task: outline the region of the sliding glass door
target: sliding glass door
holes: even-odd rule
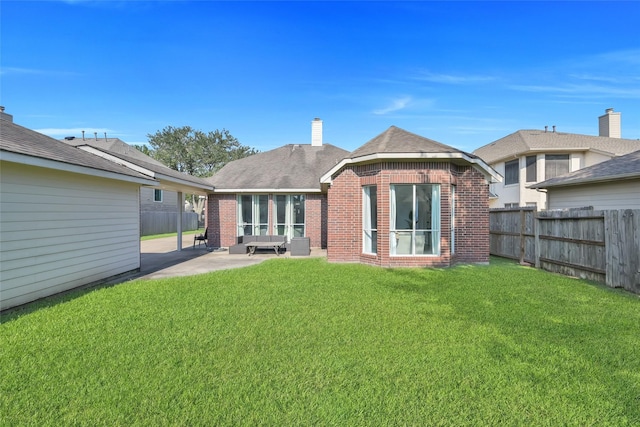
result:
[[[268,234],[268,195],[238,195],[238,235],[264,235]]]
[[[422,185],[391,185],[390,255],[439,255],[440,247],[440,186],[436,184],[426,184]]]
[[[305,199],[304,195],[274,195],[274,234],[287,236],[288,241],[293,237],[305,237]]]

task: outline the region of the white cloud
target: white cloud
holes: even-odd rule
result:
[[[411,103],[412,99],[408,96],[400,98],[394,100],[387,106],[383,108],[379,109],[373,111],[374,114],[379,115],[383,115],[404,109]]]
[[[442,74],[438,74],[427,71],[422,71],[415,78],[416,80],[447,84],[468,84],[486,82],[494,80],[496,79],[490,76],[474,75],[462,75]]]

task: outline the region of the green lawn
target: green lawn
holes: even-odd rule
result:
[[[463,425],[640,426],[640,297],[493,258],[491,266],[461,266],[445,270],[385,269],[353,264],[329,264],[322,258],[307,259],[273,259],[256,266],[184,278],[138,281],[73,294],[5,315],[0,326],[0,425],[59,425],[300,426]]]

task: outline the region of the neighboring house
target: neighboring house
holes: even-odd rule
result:
[[[305,236],[309,238],[311,247],[326,247],[326,189],[320,183],[320,176],[347,155],[347,151],[329,144],[322,144],[322,121],[317,119],[312,122],[312,144],[291,144],[230,162],[207,180],[216,190],[208,196],[208,225],[210,246],[229,247],[237,243],[240,235],[285,235],[288,239]]]
[[[533,189],[546,189],[548,209],[564,209],[590,207],[596,210],[623,209],[640,209],[640,150],[616,158],[558,177],[547,180],[532,186]]]
[[[214,188],[200,179],[179,173],[163,166],[148,163],[124,155],[85,145],[74,147],[13,123],[12,116],[2,111],[0,121],[0,252],[0,309],[5,309],[57,293],[140,269],[140,188],[145,185],[173,191],[205,194]],[[182,239],[177,238],[178,250]]]
[[[526,206],[535,206],[539,209],[547,208],[546,193],[538,191],[534,188],[534,184],[603,162],[617,156],[626,154],[640,149],[640,141],[620,138],[620,114],[608,108],[604,115],[599,118],[599,136],[592,136],[557,132],[555,128],[542,130],[520,130],[503,138],[475,150],[474,154],[482,158],[505,178],[502,183],[493,184],[490,189],[491,195],[490,208]]]
[[[156,185],[156,180],[139,172],[67,145],[59,141],[13,123],[12,116],[2,112],[0,123],[0,268],[0,309],[4,309],[140,268],[139,217],[139,190],[142,185]]]
[[[167,224],[165,220],[167,216],[162,214],[155,214],[158,212],[165,213],[176,214],[178,210],[178,197],[177,192],[159,188],[142,187],[140,193],[140,207],[142,226],[142,235],[149,234],[144,231],[154,229],[157,232],[150,234],[165,233],[175,231],[175,223]],[[118,138],[100,138],[96,135],[92,138],[68,136],[60,141],[77,147],[84,146],[89,146],[100,150],[104,150],[112,153],[126,156],[131,159],[160,167],[166,167],[165,165],[126,143]],[[160,223],[162,229],[157,229]],[[145,224],[146,220],[150,224]],[[154,220],[157,216],[158,220]]]
[[[309,237],[311,247],[327,247],[328,260],[336,262],[360,262],[388,266],[445,266],[457,262],[489,262],[488,182],[500,177],[478,157],[393,127],[352,153],[330,145],[322,144],[321,133],[322,122],[317,119],[312,122],[312,145],[288,145],[229,163],[208,180],[215,188],[208,201],[208,223],[212,245],[227,247],[236,244],[239,236],[264,234]]]
[[[388,267],[405,266],[448,266],[458,262],[488,263],[489,259],[489,233],[488,186],[490,182],[500,179],[499,175],[480,158],[393,126],[353,152],[323,175],[320,183],[328,185],[328,236],[327,255],[330,262],[358,262]]]

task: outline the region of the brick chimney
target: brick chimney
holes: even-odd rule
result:
[[[614,138],[621,138],[621,112],[614,112],[613,108],[609,108],[605,110],[605,114],[599,117],[599,136]]]
[[[323,140],[322,127],[323,123],[320,118],[316,118],[312,121],[311,144],[313,146],[322,146]]]

